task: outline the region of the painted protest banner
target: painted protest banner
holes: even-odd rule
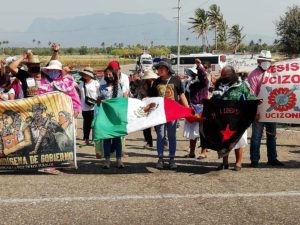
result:
[[[274,63],[267,71],[264,75],[262,82],[261,90],[257,98],[263,99],[263,103],[259,106],[260,122],[274,122],[281,123],[300,124],[300,57],[295,59],[291,59]]]
[[[0,102],[0,170],[21,169],[33,169],[47,167],[55,167],[72,166],[76,167],[75,131],[72,101],[70,97],[62,93],[54,92],[30,98],[8,101],[4,101]]]
[[[203,122],[203,126],[200,130],[204,137],[204,141],[201,142],[201,146],[214,150],[218,152],[219,157],[226,155],[232,150],[243,134],[251,124],[254,120],[256,115],[257,110],[258,100],[238,101],[232,100],[228,100],[210,99],[203,101],[204,107],[202,117],[205,118]]]

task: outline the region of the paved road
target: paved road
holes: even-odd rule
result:
[[[182,137],[182,125],[178,133],[178,151],[176,160],[179,167],[175,172],[167,169],[160,171],[155,169],[156,153],[154,149],[143,149],[144,144],[141,131],[127,136],[127,150],[129,157],[123,158],[127,168],[121,170],[114,168],[107,170],[101,168],[102,160],[95,159],[93,147],[86,147],[78,148],[78,170],[63,171],[60,175],[51,175],[40,173],[27,173],[13,172],[3,173],[0,181],[1,187],[0,202],[1,224],[299,224],[300,200],[300,132],[281,129],[278,133],[278,146],[279,158],[287,164],[285,168],[274,168],[266,166],[266,148],[264,140],[262,147],[262,160],[261,167],[256,169],[249,168],[249,148],[246,149],[244,156],[244,168],[239,173],[231,170],[223,171],[215,171],[216,166],[221,162],[213,151],[209,152],[208,160],[203,161],[182,158],[189,143]],[[79,128],[78,135],[78,144],[82,143],[81,136],[83,131]],[[229,160],[234,161],[233,153]]]

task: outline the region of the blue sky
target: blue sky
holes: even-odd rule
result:
[[[36,17],[56,18],[56,19],[73,17],[98,13],[124,12],[125,13],[138,13],[155,12],[160,14],[170,20],[174,20],[178,12],[173,8],[177,6],[178,0],[87,0],[82,1],[66,0],[58,0],[44,1],[40,0],[10,1],[1,2],[0,14],[0,29],[2,32],[17,31],[24,31]],[[211,4],[215,4],[219,5],[226,21],[228,25],[238,24],[243,27],[246,34],[276,37],[275,24],[288,8],[294,4],[300,5],[299,0],[208,0],[181,0],[181,7],[182,23],[187,23],[189,17],[193,16],[194,10],[198,8],[208,9]]]

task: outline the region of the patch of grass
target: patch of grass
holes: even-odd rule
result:
[[[135,63],[135,60],[131,59],[127,59],[115,57],[116,56],[96,55],[61,55],[63,56],[59,56],[59,61],[61,61],[64,66],[68,66],[71,68],[80,68],[88,66],[92,67],[94,70],[105,69],[109,62],[114,60],[119,61],[120,64],[123,65]],[[49,61],[51,57],[49,56],[41,56],[40,59],[42,63],[42,65],[46,65]]]

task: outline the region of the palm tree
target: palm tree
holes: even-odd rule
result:
[[[103,42],[102,41],[101,46],[103,48],[103,52],[104,50],[106,54],[105,42]]]
[[[223,21],[219,24],[218,29],[218,33],[217,38],[218,42],[222,43],[223,45],[226,44],[228,37],[227,33],[228,29],[228,26],[225,20],[221,20]]]
[[[37,42],[38,46],[41,44],[41,41],[39,41]]]
[[[229,32],[229,36],[231,40],[231,43],[229,44],[233,45],[234,49],[234,53],[236,53],[242,41],[245,37],[247,35],[243,35],[242,37],[242,33],[241,33],[243,29],[243,27],[240,28],[238,24],[236,24],[232,26]]]
[[[48,46],[51,46],[52,42],[50,40],[48,43]]]
[[[210,22],[210,24],[215,31],[215,50],[217,50],[217,33],[219,24],[222,22],[223,18],[223,17],[220,11],[220,7],[215,4],[214,4],[209,7],[210,11],[208,11],[208,15]]]
[[[206,38],[207,40],[206,35],[207,34],[209,27],[209,21],[207,13],[204,9],[198,8],[195,10],[194,17],[193,17],[188,18],[192,21],[188,21],[193,25],[188,29],[193,29],[193,32],[198,34],[198,38],[200,38],[202,35],[202,39],[203,53],[206,49],[205,42]]]

